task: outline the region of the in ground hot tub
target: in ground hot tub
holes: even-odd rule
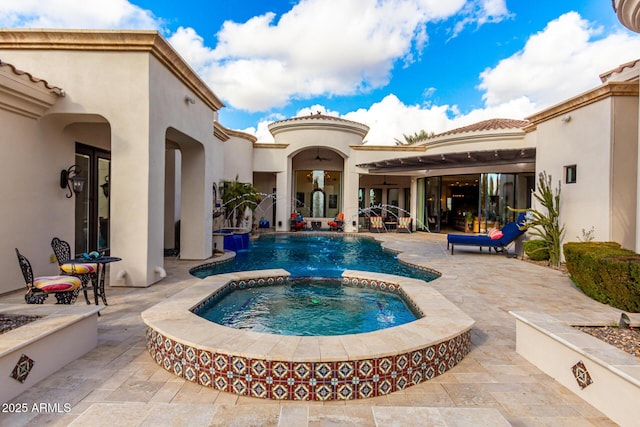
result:
[[[192,312],[216,297],[217,293],[237,289],[285,284],[289,274],[284,269],[239,272],[208,277],[169,299],[143,312],[148,350],[157,363],[173,374],[200,385],[240,395],[269,399],[308,400],[351,400],[385,395],[435,377],[452,368],[468,354],[471,345],[470,334],[474,321],[424,281],[385,274],[348,270],[343,273],[344,285],[404,293],[405,297],[423,315],[419,319],[402,325],[372,332],[332,336],[285,336],[230,328],[205,320]]]

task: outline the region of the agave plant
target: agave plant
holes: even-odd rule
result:
[[[532,235],[537,236],[545,243],[543,249],[548,250],[549,256],[549,264],[553,266],[559,266],[561,257],[561,241],[563,237],[565,229],[565,225],[560,225],[559,219],[560,215],[560,201],[561,185],[558,181],[558,186],[555,192],[552,188],[552,177],[544,171],[539,174],[537,190],[533,195],[540,205],[546,209],[546,214],[535,209],[527,209],[528,214],[527,227]]]

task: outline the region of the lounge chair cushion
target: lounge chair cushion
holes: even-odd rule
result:
[[[73,291],[81,286],[81,281],[79,278],[72,276],[66,276],[45,276],[34,278],[34,287],[44,292],[60,292]]]
[[[497,240],[503,237],[503,232],[500,230],[493,228],[491,228],[487,233],[488,236],[493,240]]]
[[[398,219],[398,228],[408,228],[410,224],[411,221],[411,217],[401,217],[399,218]]]
[[[75,264],[69,263],[60,265],[60,270],[65,273],[70,274],[88,274],[95,273],[97,269],[97,265],[90,263],[85,263]]]

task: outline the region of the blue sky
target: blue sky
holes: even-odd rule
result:
[[[609,0],[541,0],[533,1],[479,0],[307,0],[290,1],[152,0],[47,0],[0,0],[0,27],[123,29],[158,29],[227,106],[219,113],[222,125],[256,135],[261,142],[272,140],[265,126],[273,121],[318,111],[365,123],[372,128],[365,140],[372,144],[393,144],[394,139],[423,130],[440,132],[489,118],[504,117],[520,119],[600,84],[598,75],[640,56],[640,36],[620,26]]]

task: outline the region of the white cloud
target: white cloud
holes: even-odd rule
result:
[[[266,111],[286,105],[293,99],[307,99],[317,96],[343,96],[367,92],[386,85],[396,64],[407,66],[419,59],[428,38],[426,23],[453,18],[459,20],[471,13],[476,22],[480,23],[478,16],[492,16],[504,13],[504,0],[350,0],[300,0],[287,12],[280,16],[270,13],[254,17],[243,23],[227,21],[217,33],[217,46],[206,46],[203,38],[191,28],[181,27],[168,37],[173,46],[229,106],[248,111]],[[79,0],[26,0],[14,1],[2,0],[0,4],[0,27],[162,29],[163,21],[152,13],[125,0],[102,2]]]
[[[130,3],[126,0],[111,0],[102,2],[74,0],[22,0],[18,1],[2,0],[0,4],[0,27],[45,28],[113,29],[117,28],[140,29],[158,29],[161,25],[161,21],[155,17],[151,11],[143,9]]]
[[[602,32],[601,28],[596,28],[576,12],[570,12],[549,23],[544,30],[530,37],[523,49],[511,57],[501,60],[496,67],[485,70],[480,76],[481,82],[478,88],[484,91],[483,98],[487,107],[495,107],[525,96],[540,109],[576,95],[600,84],[598,75],[621,64],[637,58],[640,47],[640,38],[620,32],[595,40]]]
[[[601,85],[599,75],[622,64],[635,59],[640,49],[640,39],[623,33],[615,33],[603,36],[601,29],[595,28],[575,12],[570,12],[549,23],[544,30],[531,36],[521,51],[500,61],[498,65],[481,73],[479,88],[483,91],[484,107],[468,111],[460,111],[456,105],[434,105],[427,101],[424,105],[406,105],[392,94],[367,108],[348,113],[341,117],[367,124],[371,129],[366,139],[369,144],[390,145],[404,134],[410,135],[421,130],[438,133],[491,118],[504,118],[523,119],[549,106]],[[429,88],[424,93],[425,101],[437,88]]]
[[[507,8],[506,4],[506,0],[482,0],[475,2],[467,2],[462,13],[462,18],[453,24],[452,37],[456,37],[466,27],[474,24],[480,26],[489,23],[498,23],[504,19],[512,17]]]
[[[466,13],[473,14],[470,20],[479,24],[497,20],[507,13],[504,0],[456,0],[444,2],[437,0],[301,0],[288,12],[278,18],[273,12],[254,17],[243,23],[227,21],[217,35],[218,43],[214,48],[204,47],[202,38],[191,29],[180,28],[169,40],[190,62],[228,105],[248,111],[264,111],[286,105],[291,99],[306,99],[318,96],[344,96],[367,92],[386,85],[389,81],[394,66],[399,60],[406,66],[419,58],[428,37],[426,23],[450,18],[466,20]]]

